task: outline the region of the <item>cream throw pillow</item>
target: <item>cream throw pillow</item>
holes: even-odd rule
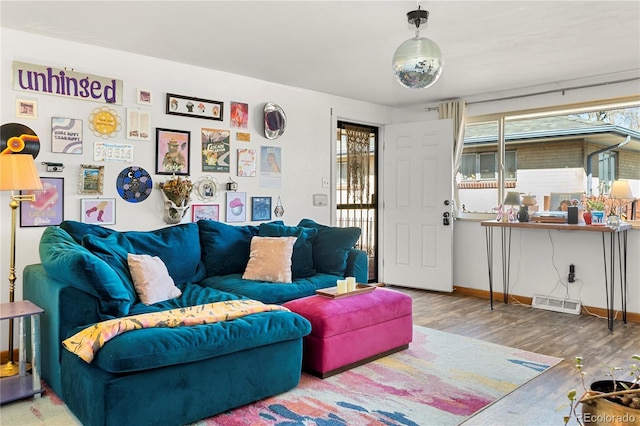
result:
[[[136,291],[142,302],[146,305],[150,305],[178,297],[182,294],[180,289],[177,288],[164,263],[158,256],[140,255],[128,253],[127,259],[129,268]]]
[[[293,248],[298,237],[260,237],[254,236],[251,241],[250,252],[250,258],[242,278],[249,280],[256,280],[272,282],[288,283],[292,283],[291,260]]]

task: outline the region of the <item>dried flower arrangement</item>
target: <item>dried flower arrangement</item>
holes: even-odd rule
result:
[[[158,188],[162,190],[165,196],[178,207],[186,206],[189,202],[191,194],[193,190],[193,184],[188,177],[184,178],[179,176],[168,180],[167,182],[157,184]]]

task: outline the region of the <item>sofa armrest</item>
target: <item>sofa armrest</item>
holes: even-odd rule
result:
[[[50,277],[46,272],[42,264],[33,264],[25,267],[23,275],[23,298],[32,302],[45,311],[41,316],[41,371],[42,377],[51,387],[56,394],[62,395],[61,380],[60,376],[61,342],[68,337],[71,330],[76,327],[82,326],[100,321],[98,314],[98,304],[96,298],[75,288],[68,284]]]
[[[347,266],[345,272],[345,277],[352,276],[356,278],[356,282],[361,283],[368,283],[368,257],[366,252],[362,250],[356,249],[351,249],[348,253],[347,262]]]

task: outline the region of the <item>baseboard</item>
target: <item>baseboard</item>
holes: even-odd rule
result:
[[[458,286],[454,286],[454,292],[455,292],[461,295],[471,296],[480,298],[489,299],[489,291],[471,288],[462,287]],[[581,309],[581,315],[595,315],[606,318],[607,316],[607,310],[603,308],[587,306],[583,305]],[[520,296],[509,294],[509,302],[515,302],[530,306],[534,300],[530,297]],[[640,323],[640,313],[631,312],[627,311],[627,322]],[[493,297],[494,301],[503,302],[503,293],[497,292],[493,292]],[[619,311],[616,319],[621,321],[621,314]]]

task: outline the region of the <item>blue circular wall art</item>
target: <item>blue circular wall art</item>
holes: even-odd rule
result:
[[[145,169],[135,166],[134,166],[123,169],[120,173],[117,178],[116,184],[118,193],[125,201],[133,203],[144,201],[150,194],[153,188],[153,183],[150,175]]]

